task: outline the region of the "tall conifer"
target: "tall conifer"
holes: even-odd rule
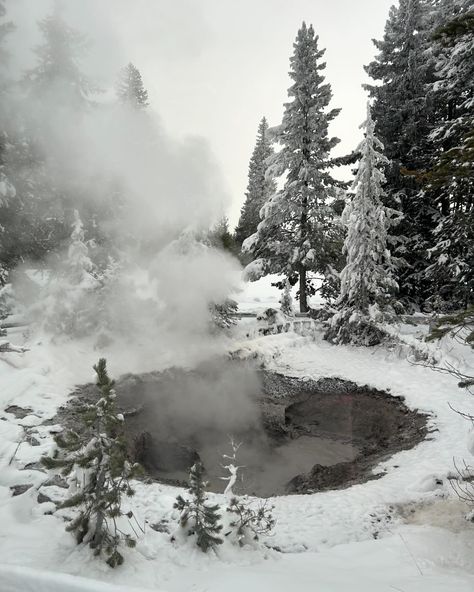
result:
[[[246,239],[255,233],[260,222],[260,211],[263,205],[275,191],[276,187],[274,181],[266,177],[266,172],[268,165],[268,160],[274,153],[271,141],[269,135],[269,128],[265,116],[259,124],[256,143],[249,165],[248,182],[245,201],[241,211],[240,218],[235,231],[235,236],[237,243],[241,246],[245,239]]]
[[[262,209],[262,220],[256,233],[244,243],[244,249],[252,251],[256,260],[250,265],[251,277],[273,273],[283,274],[294,283],[299,279],[300,310],[305,313],[308,309],[307,298],[312,286],[307,272],[311,270],[326,274],[331,262],[333,211],[329,203],[337,184],[330,174],[330,152],[339,140],[328,136],[328,124],[338,115],[339,109],[328,109],[332,95],[330,86],[322,74],[327,65],[322,60],[325,50],[319,48],[319,41],[312,26],[307,27],[303,22],[294,44],[294,53],[290,60],[293,84],[288,91],[290,102],[286,103],[282,124],[271,131],[282,149],[269,159],[269,174],[272,178],[284,180],[284,186],[269,198]]]
[[[123,104],[138,110],[145,109],[149,106],[148,99],[148,93],[144,86],[140,71],[131,63],[129,63],[120,71],[116,89],[117,96],[120,102]]]
[[[362,125],[366,135],[358,148],[361,158],[353,187],[355,194],[351,201],[345,207],[342,218],[347,228],[347,235],[344,246],[347,259],[345,267],[341,273],[340,296],[336,305],[339,309],[332,319],[326,337],[337,343],[352,343],[370,345],[378,341],[380,336],[375,324],[393,313],[392,303],[394,291],[399,287],[393,276],[393,267],[387,243],[388,229],[400,220],[399,213],[383,205],[385,176],[382,170],[389,160],[383,155],[383,146],[375,134],[375,125],[368,105],[366,121]]]

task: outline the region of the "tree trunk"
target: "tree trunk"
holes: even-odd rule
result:
[[[308,312],[307,296],[306,285],[306,274],[307,270],[303,267],[302,267],[299,273],[299,289],[300,313],[304,313]]]

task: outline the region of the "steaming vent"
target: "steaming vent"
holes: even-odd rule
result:
[[[426,436],[426,417],[407,408],[400,399],[379,391],[337,379],[303,380],[257,370],[255,367],[218,358],[201,365],[192,371],[179,368],[139,375],[125,375],[117,383],[118,402],[126,418],[127,439],[131,457],[141,463],[149,477],[174,485],[186,485],[190,466],[198,459],[203,462],[211,491],[222,492],[226,486],[223,454],[230,454],[230,438],[242,444],[238,450],[239,479],[233,491],[263,497],[295,493],[304,493],[342,487],[373,478],[372,469],[377,463],[402,449],[412,448]],[[95,385],[86,385],[79,388],[70,404],[61,410],[57,421],[75,428],[75,406],[96,396]]]

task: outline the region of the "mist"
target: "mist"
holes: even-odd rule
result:
[[[20,2],[10,3],[8,15],[18,28],[10,40],[10,69],[21,69],[28,74],[35,65],[34,48],[42,42],[35,22],[57,10],[68,26],[87,34],[86,51],[81,54],[78,66],[91,82],[92,90],[85,99],[76,90],[72,91],[66,73],[40,92],[26,92],[21,80],[13,94],[15,121],[22,120],[33,133],[35,148],[43,160],[37,177],[46,178],[65,204],[71,222],[73,209],[81,215],[91,210],[107,212],[98,223],[109,242],[102,259],[119,254],[119,272],[107,297],[107,314],[117,332],[113,341],[124,338],[139,349],[129,352],[130,359],[147,357],[152,367],[154,357],[172,360],[174,356],[186,362],[186,352],[192,352],[189,362],[192,366],[197,349],[201,360],[208,350],[214,354],[219,340],[210,330],[210,305],[224,300],[240,284],[240,265],[223,251],[211,248],[198,239],[229,209],[230,196],[218,165],[206,139],[195,135],[177,138],[168,133],[155,105],[151,104],[144,112],[117,102],[114,87],[118,69],[129,60],[124,47],[128,43],[118,38],[115,20],[96,2]],[[70,240],[66,237],[62,254],[53,253],[44,265],[52,271],[42,290],[21,290],[26,307],[34,307],[33,318],[40,321],[49,301],[52,315],[62,315],[54,301],[58,298],[56,277],[61,275],[61,260],[67,257]],[[94,295],[85,294],[80,303],[88,309],[88,323],[93,327],[101,324],[102,306],[97,306]],[[135,4],[131,9],[131,18],[142,18]],[[21,267],[24,271],[37,265],[32,261],[25,261]],[[101,249],[96,243],[90,251]]]

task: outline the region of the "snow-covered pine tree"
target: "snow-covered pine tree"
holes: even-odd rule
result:
[[[121,103],[138,110],[142,110],[148,108],[148,93],[144,86],[140,71],[131,63],[129,63],[120,71],[116,88],[117,97]]]
[[[7,12],[5,5],[5,0],[0,0],[0,100],[0,132],[3,138],[5,119],[6,114],[4,111],[4,99],[10,85],[10,81],[6,73],[6,68],[9,56],[5,46],[5,41],[10,34],[15,30],[13,23],[5,20]],[[2,150],[3,142],[0,142],[0,151]]]
[[[229,230],[229,221],[227,216],[222,216],[210,230],[205,240],[206,243],[213,247],[233,253],[236,251],[235,239]]]
[[[280,299],[280,306],[281,312],[285,315],[290,317],[294,316],[293,303],[293,299],[291,295],[291,286],[290,281],[286,280],[282,295]]]
[[[255,507],[254,502],[245,496],[241,497],[234,496],[230,500],[226,510],[230,514],[229,529],[224,536],[229,537],[241,547],[247,544],[255,544],[262,536],[269,535],[273,529],[276,523],[272,513],[274,506],[270,505],[266,499]]]
[[[67,24],[63,17],[60,4],[56,3],[52,13],[38,23],[42,39],[40,45],[34,49],[36,60],[34,67],[25,73],[19,88],[24,90],[24,100],[16,98],[15,109],[12,113],[16,128],[10,152],[9,165],[18,197],[18,209],[11,212],[11,238],[8,248],[8,257],[14,262],[25,259],[41,261],[53,251],[58,251],[68,235],[67,215],[82,197],[83,189],[73,190],[64,169],[65,162],[72,163],[74,159],[58,161],[58,155],[70,151],[71,145],[66,145],[62,122],[73,121],[80,126],[80,119],[92,105],[92,93],[97,90],[81,69],[80,62],[83,53],[87,48],[86,38]],[[90,230],[99,227],[92,222],[96,211],[100,211],[103,205],[97,201],[90,200],[87,207],[94,212],[89,216],[83,210],[83,221]]]
[[[87,48],[88,42],[84,35],[68,25],[63,17],[60,2],[55,2],[53,12],[39,22],[39,27],[43,37],[43,43],[36,48],[37,65],[26,73],[25,86],[34,97],[42,101],[50,102],[54,105],[63,105],[76,108],[87,104],[90,95],[98,90],[92,82],[85,76],[80,67],[80,59]]]
[[[45,287],[40,309],[36,311],[40,316],[43,328],[54,335],[82,337],[93,332],[96,326],[96,320],[95,301],[92,295],[99,285],[93,273],[94,266],[89,256],[89,250],[85,240],[85,236],[82,222],[79,213],[75,209],[70,242],[67,254]]]
[[[190,471],[189,493],[191,497],[189,499],[185,499],[179,494],[173,507],[180,511],[180,526],[188,536],[195,536],[195,540],[198,547],[204,552],[215,548],[223,542],[220,533],[222,529],[222,525],[220,521],[219,507],[216,503],[212,505],[207,502],[207,496],[206,491],[207,483],[204,479],[204,469],[202,464],[199,460],[193,466]]]
[[[398,287],[392,274],[393,268],[387,244],[388,229],[400,220],[399,213],[383,205],[384,192],[383,187],[385,180],[383,168],[387,163],[387,158],[382,154],[383,146],[375,134],[375,125],[368,104],[366,121],[362,125],[366,135],[358,149],[361,155],[359,166],[353,187],[354,197],[345,207],[342,218],[347,228],[347,236],[343,247],[347,257],[346,265],[341,274],[340,296],[336,304],[338,310],[331,319],[326,338],[335,343],[350,343],[362,345],[372,345],[379,342],[382,334],[377,324],[393,313],[392,301],[394,292]]]
[[[435,86],[435,95],[438,108],[437,124],[430,136],[434,147],[431,168],[424,177],[426,193],[432,197],[437,209],[437,225],[433,232],[434,244],[430,251],[432,263],[425,273],[434,286],[437,299],[445,310],[465,307],[474,302],[474,72],[474,3],[470,0],[456,0],[441,3],[441,26],[435,31],[438,59],[436,73],[438,80]]]
[[[123,556],[118,549],[123,542],[130,547],[135,546],[136,540],[120,528],[120,519],[124,516],[131,518],[132,512],[123,513],[123,496],[133,496],[134,492],[130,482],[138,473],[139,469],[138,465],[131,465],[127,458],[127,449],[123,431],[124,417],[116,411],[114,383],[108,376],[105,359],[101,358],[94,367],[97,377],[98,399],[94,404],[83,407],[80,413],[83,426],[82,432],[72,431],[55,437],[57,449],[53,457],[43,457],[42,461],[47,469],[61,469],[61,474],[70,476],[71,496],[61,504],[60,508],[77,508],[77,514],[65,529],[75,533],[77,544],[86,543],[94,550],[94,554],[105,556],[109,565],[114,567],[123,563]]]
[[[235,315],[238,310],[238,303],[234,300],[230,298],[226,298],[225,300],[219,303],[209,303],[209,311],[211,315],[211,333],[213,333],[224,330],[225,331],[229,329],[236,324]]]
[[[14,29],[13,23],[3,20],[6,15],[6,10],[4,0],[0,0],[0,254],[0,287],[4,286],[7,274],[7,261],[4,255],[4,243],[3,239],[8,221],[8,217],[5,210],[9,203],[10,199],[15,197],[16,191],[6,171],[5,160],[8,142],[8,134],[6,128],[8,113],[6,108],[9,85],[9,81],[6,75],[5,71],[8,55],[4,46],[4,42],[7,37]]]
[[[250,160],[248,176],[248,185],[238,224],[235,230],[235,238],[240,248],[245,240],[256,232],[260,219],[260,211],[263,205],[276,190],[275,182],[270,178],[266,178],[267,163],[268,159],[274,154],[272,143],[269,135],[269,129],[267,121],[264,116],[259,125],[255,147]]]
[[[330,175],[330,152],[339,140],[328,136],[328,125],[339,114],[339,109],[327,110],[333,93],[321,73],[327,65],[321,60],[326,51],[318,48],[318,39],[312,26],[307,27],[303,22],[294,44],[294,53],[290,60],[293,84],[288,91],[291,101],[286,103],[282,124],[272,130],[272,135],[282,149],[269,159],[268,175],[274,179],[285,179],[283,188],[272,195],[261,209],[261,220],[256,233],[244,242],[243,249],[253,252],[254,260],[247,268],[247,278],[254,279],[270,273],[284,274],[294,284],[299,277],[300,310],[305,313],[308,309],[307,297],[311,289],[308,271],[313,270],[325,276],[331,261],[332,238],[328,239],[333,228],[333,211],[329,203],[337,183]]]
[[[373,116],[376,123],[376,131],[385,148],[385,154],[389,161],[385,168],[386,184],[386,205],[403,211],[404,221],[389,235],[389,243],[395,255],[405,264],[400,274],[400,296],[409,307],[420,307],[433,291],[425,276],[427,250],[432,244],[433,215],[434,207],[426,193],[421,191],[417,179],[417,173],[426,170],[430,159],[430,146],[429,137],[435,107],[432,90],[435,61],[431,50],[432,40],[433,13],[431,0],[400,0],[399,5],[390,9],[383,40],[373,42],[380,52],[366,68],[367,73],[378,84],[366,86],[373,100]]]

